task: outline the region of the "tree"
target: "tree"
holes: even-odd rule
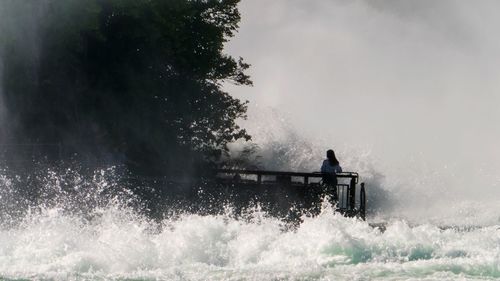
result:
[[[221,89],[222,82],[228,81],[240,85],[251,85],[250,79],[244,72],[249,66],[241,58],[237,59],[223,53],[224,43],[236,33],[240,17],[236,0],[46,0],[30,2],[29,8],[42,11],[35,22],[37,52],[26,54],[23,42],[13,39],[3,41],[4,72],[3,79],[5,103],[17,125],[14,129],[17,138],[36,143],[63,143],[70,151],[99,158],[108,157],[123,161],[137,172],[160,174],[177,173],[181,170],[192,170],[196,163],[205,163],[209,159],[215,159],[227,150],[226,144],[241,138],[250,139],[249,135],[234,122],[239,118],[245,118],[246,103],[232,97]],[[24,6],[12,5],[17,9],[28,9]]]

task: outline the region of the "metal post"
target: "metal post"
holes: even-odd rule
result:
[[[366,201],[365,184],[363,183],[361,183],[360,192],[360,202],[359,215],[362,220],[366,220]]]

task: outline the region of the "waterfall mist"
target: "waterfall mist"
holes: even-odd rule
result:
[[[320,1],[310,2],[298,1],[248,1],[241,4],[243,18],[239,36],[227,46],[230,52],[239,53],[252,62],[252,76],[256,86],[250,89],[227,88],[237,96],[248,99],[255,106],[250,109],[248,122],[244,123],[265,152],[269,138],[275,137],[275,144],[281,141],[291,148],[304,146],[307,139],[311,147],[283,162],[291,164],[293,170],[300,157],[306,157],[311,169],[319,165],[326,148],[334,147],[346,170],[361,170],[368,165],[379,177],[380,188],[398,199],[378,204],[396,206],[396,214],[425,219],[445,216],[447,222],[463,213],[470,215],[471,223],[484,215],[486,220],[498,220],[499,181],[500,135],[497,126],[500,116],[498,109],[500,83],[497,76],[500,58],[496,55],[500,42],[496,35],[498,1]],[[280,125],[282,130],[292,132],[281,137],[269,132]],[[264,111],[278,112],[271,116]],[[300,140],[289,136],[300,136]]]

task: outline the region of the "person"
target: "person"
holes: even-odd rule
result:
[[[323,183],[325,187],[331,190],[332,195],[332,199],[336,202],[338,201],[338,196],[336,187],[338,183],[336,173],[341,173],[342,169],[339,162],[336,157],[334,151],[330,149],[326,152],[327,159],[324,160],[321,167],[321,173],[323,173],[322,178]]]
[[[327,173],[331,174],[336,173],[341,173],[342,169],[335,155],[334,151],[330,149],[326,152],[327,159],[324,160],[321,167],[321,172],[323,173]]]

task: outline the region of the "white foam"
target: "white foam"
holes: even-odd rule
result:
[[[499,225],[463,231],[450,229],[442,230],[436,226],[428,224],[413,227],[401,220],[390,221],[385,232],[369,226],[366,222],[345,218],[336,214],[327,206],[319,217],[307,218],[296,230],[284,230],[282,222],[257,213],[252,221],[237,220],[228,215],[214,216],[184,215],[158,223],[151,222],[130,210],[118,207],[108,207],[91,221],[76,216],[66,215],[58,209],[48,209],[39,214],[29,216],[19,227],[0,230],[0,276],[4,278],[93,279],[111,278],[189,280],[235,280],[318,279],[329,280],[348,279],[383,280],[422,279],[430,280],[453,279],[500,278],[500,234]]]

